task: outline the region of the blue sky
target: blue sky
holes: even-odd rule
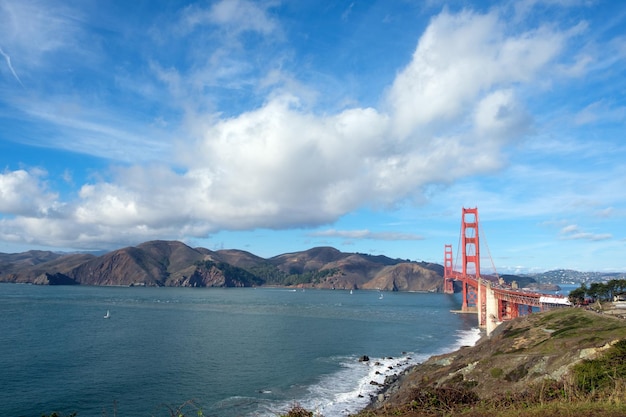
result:
[[[19,252],[30,249],[77,250],[110,250],[155,239],[179,240],[210,249],[242,249],[264,257],[329,245],[345,252],[358,252],[442,263],[445,243],[458,249],[462,207],[479,207],[483,248],[499,272],[526,272],[565,268],[587,271],[626,271],[626,8],[621,2],[594,0],[526,0],[497,2],[400,0],[396,1],[246,0],[198,1],[0,0],[0,252]]]

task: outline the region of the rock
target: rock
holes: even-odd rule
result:
[[[359,362],[367,362],[371,359],[366,355],[364,355],[359,358]]]
[[[394,374],[395,375],[390,375],[386,377],[384,381],[384,385],[390,385],[398,380],[398,376]]]
[[[38,285],[77,285],[78,283],[71,278],[66,275],[59,273],[49,274],[51,273],[43,273],[36,278],[33,284]]]

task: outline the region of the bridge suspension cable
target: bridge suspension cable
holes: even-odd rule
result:
[[[487,245],[486,249],[493,269],[493,275],[482,275],[480,264],[480,239],[482,231],[479,226],[478,208],[463,208],[462,215],[461,230],[457,252],[457,256],[462,255],[462,272],[457,269],[458,262],[453,265],[452,245],[444,245],[444,293],[454,293],[454,281],[460,282],[462,292],[462,312],[478,313],[479,326],[487,329],[488,334],[498,323],[515,318],[522,314],[529,314],[535,306],[542,310],[570,305],[568,299],[562,296],[552,296],[548,298],[543,294],[518,289],[506,284],[499,276]]]

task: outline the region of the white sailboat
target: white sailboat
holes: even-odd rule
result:
[[[110,313],[108,309],[105,316],[104,314],[104,318],[106,319],[110,318]]]

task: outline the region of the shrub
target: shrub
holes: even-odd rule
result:
[[[499,379],[503,374],[503,369],[501,368],[492,368],[490,371],[490,375],[494,378]]]
[[[621,340],[613,346],[601,357],[590,360],[585,360],[578,364],[573,369],[573,374],[575,387],[584,393],[591,393],[597,391],[615,390],[617,381],[626,379],[626,340]]]
[[[435,411],[448,411],[455,410],[457,407],[471,405],[478,403],[480,399],[476,393],[469,389],[461,387],[427,387],[413,391],[411,406],[416,409]]]

